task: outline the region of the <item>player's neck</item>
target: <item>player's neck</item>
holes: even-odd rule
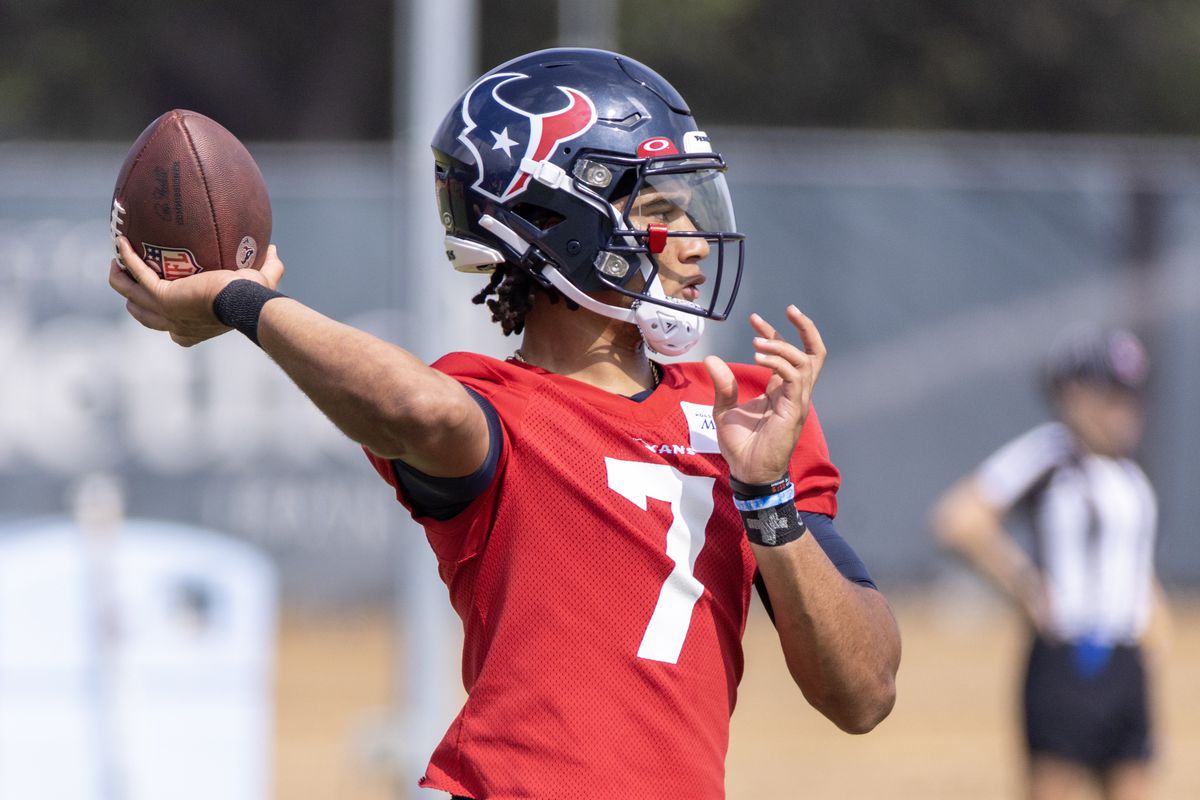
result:
[[[640,335],[634,325],[605,318],[583,309],[571,311],[562,304],[541,303],[527,315],[524,337],[520,350],[520,357],[527,362],[554,373],[570,377],[616,394],[631,395],[654,387],[657,379],[655,370],[650,364]]]

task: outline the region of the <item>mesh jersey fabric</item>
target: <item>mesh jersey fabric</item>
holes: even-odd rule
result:
[[[420,517],[464,632],[462,675],[469,698],[432,757],[421,786],[488,800],[688,797],[698,800],[722,799],[729,724],[744,663],[740,643],[748,612],[755,562],[728,488],[728,470],[716,447],[711,422],[712,384],[702,364],[666,364],[660,387],[640,403],[526,364],[456,352],[433,364],[491,402],[503,423],[503,453],[492,486],[458,515],[444,522]],[[814,412],[805,425],[790,467],[799,509],[834,516],[839,481]],[[761,394],[770,373],[763,368],[733,364],[742,401]],[[390,462],[370,458],[383,479],[396,486]]]

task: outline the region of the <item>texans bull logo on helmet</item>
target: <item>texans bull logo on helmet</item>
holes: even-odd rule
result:
[[[541,162],[549,157],[560,144],[580,136],[591,128],[597,120],[595,105],[585,93],[569,87],[555,86],[549,94],[534,82],[522,85],[530,76],[519,73],[498,73],[484,77],[470,88],[462,103],[463,129],[458,138],[473,153],[479,172],[474,188],[500,202],[505,202],[524,191],[530,175],[520,170],[523,161]]]

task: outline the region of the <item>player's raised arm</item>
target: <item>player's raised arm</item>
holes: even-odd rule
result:
[[[488,428],[483,412],[457,381],[433,369],[402,348],[331,319],[274,290],[285,270],[272,245],[261,270],[215,270],[172,281],[162,280],[121,237],[118,252],[129,273],[112,262],[109,285],[126,299],[128,313],[148,328],[169,332],[173,340],[187,347],[235,327],[257,341],[328,418],[349,437],[379,456],[401,460],[434,477],[468,475],[482,463],[488,451]]]
[[[812,393],[827,353],[816,324],[792,305],[786,315],[800,336],[802,348],[790,343],[760,315],[751,316],[757,362],[774,373],[762,394],[739,404],[734,374],[721,359],[711,356],[705,360],[715,388],[714,417],[721,451],[729,465],[735,502],[741,512],[774,614],[774,621],[791,675],[811,704],[845,731],[867,733],[891,712],[896,696],[895,678],[900,660],[900,631],[882,593],[847,579],[832,562],[826,551],[830,538],[838,538],[832,527],[821,544],[815,534],[809,535],[793,501],[795,491],[788,477],[789,461],[811,410]]]

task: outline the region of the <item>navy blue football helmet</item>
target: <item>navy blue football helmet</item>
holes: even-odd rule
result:
[[[460,271],[489,273],[504,263],[529,271],[537,280],[596,313],[637,324],[651,349],[667,355],[681,355],[698,340],[705,319],[723,320],[728,316],[741,279],[745,237],[737,232],[724,174],[726,164],[694,121],[684,100],[663,78],[639,62],[611,52],[587,49],[550,49],[519,57],[489,71],[468,89],[444,119],[433,140],[438,197],[448,259]],[[659,258],[673,240],[687,239],[705,280],[688,287],[681,297],[667,297],[659,280]],[[614,291],[632,299],[619,305],[602,302],[591,293]]]

